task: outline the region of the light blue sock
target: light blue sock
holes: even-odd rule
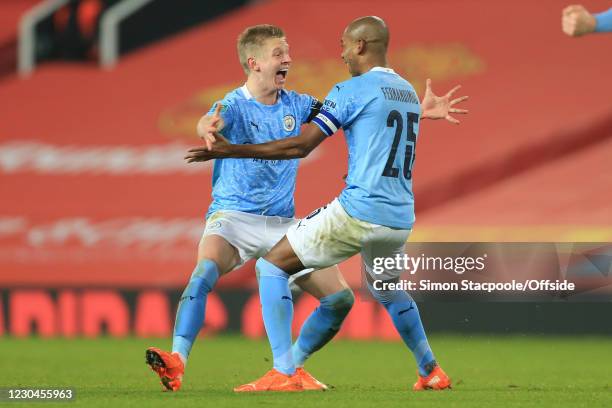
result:
[[[285,374],[291,375],[295,373],[295,367],[291,352],[291,326],[293,318],[293,306],[292,297],[288,282],[289,275],[273,264],[260,257],[256,264],[256,269],[259,280],[259,292],[265,329],[271,346],[274,361],[273,368]]]
[[[206,303],[208,293],[212,290],[219,277],[219,272],[216,263],[207,259],[203,259],[196,266],[191,276],[190,280],[181,297],[177,312],[174,331],[172,351],[177,352],[186,358],[188,357],[193,344],[204,323]]]
[[[302,367],[305,361],[313,353],[320,349],[332,339],[339,330],[345,318],[349,312],[354,302],[354,295],[350,289],[345,289],[320,299],[320,306],[315,309],[303,324],[298,338],[292,347],[293,359],[296,367]]]
[[[402,339],[412,352],[418,366],[420,376],[426,376],[432,371],[436,364],[435,358],[431,349],[428,343],[424,328],[422,324],[417,305],[408,293],[400,290],[390,291],[376,290],[368,284],[371,293],[385,308],[390,316],[396,329],[399,333]]]

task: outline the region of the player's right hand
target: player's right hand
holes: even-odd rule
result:
[[[189,149],[187,155],[183,158],[189,163],[198,162],[202,162],[214,159],[227,157],[232,151],[232,144],[222,135],[215,131],[211,133],[215,140],[214,145],[198,147]]]
[[[590,33],[594,31],[597,23],[593,15],[586,10],[582,5],[572,5],[565,8],[562,13],[562,31],[569,36],[576,37]]]
[[[223,106],[221,103],[217,103],[214,113],[211,115],[207,115],[202,118],[198,124],[197,129],[198,134],[200,138],[204,141],[208,150],[212,150],[212,146],[217,140],[215,134],[219,131],[221,120],[220,112]]]

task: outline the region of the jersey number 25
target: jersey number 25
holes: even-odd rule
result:
[[[401,114],[396,110],[392,110],[387,119],[387,127],[395,127],[395,133],[392,145],[382,176],[397,178],[399,177],[399,169],[393,166],[403,131],[403,119]],[[416,135],[414,132],[414,124],[418,122],[419,117],[417,113],[407,112],[407,141],[404,159],[403,172],[404,177],[409,180],[412,178],[412,171],[415,155]]]

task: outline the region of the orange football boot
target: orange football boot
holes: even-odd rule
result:
[[[418,374],[418,381],[413,385],[413,390],[417,391],[430,390],[438,390],[451,389],[451,381],[450,379],[440,366],[436,366],[432,371],[427,377],[423,377]]]
[[[318,380],[304,369],[301,367],[296,369],[296,374],[300,379],[302,386],[303,390],[308,390],[324,391],[328,389],[328,386]]]
[[[151,368],[160,377],[161,383],[166,390],[171,391],[177,391],[180,389],[184,372],[184,365],[179,356],[178,353],[170,353],[154,347],[149,347],[146,351],[146,362]]]
[[[262,377],[252,382],[234,388],[234,392],[255,392],[266,391],[289,392],[303,391],[302,385],[300,379],[297,373],[291,376],[282,373],[274,369],[269,371]]]

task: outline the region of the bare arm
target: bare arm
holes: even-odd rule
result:
[[[249,158],[272,159],[286,159],[301,158],[305,157],[325,139],[327,135],[321,131],[318,126],[308,123],[300,135],[260,144],[249,144],[239,145],[230,143],[220,134],[214,132],[215,140],[210,151],[207,147],[199,147],[190,149],[188,153],[185,157],[188,163],[211,160],[217,158]]]

